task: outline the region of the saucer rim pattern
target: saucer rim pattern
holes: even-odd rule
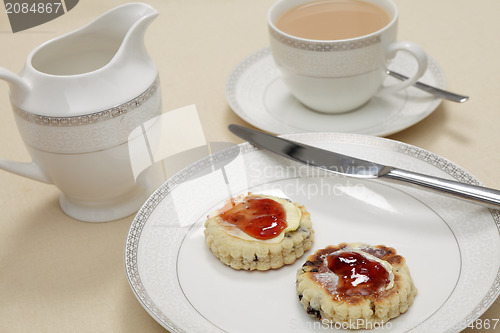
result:
[[[413,95],[426,94],[415,88],[404,90],[406,99],[401,110],[397,110],[397,115],[410,116],[410,118],[398,123],[390,120],[395,118],[393,113],[381,122],[367,126],[361,130],[342,130],[334,129],[330,130],[309,128],[300,128],[287,124],[277,128],[275,115],[270,114],[267,110],[263,112],[267,115],[266,119],[258,119],[250,113],[252,106],[242,104],[237,95],[236,91],[242,77],[247,74],[251,74],[252,66],[258,66],[258,63],[268,57],[272,57],[270,47],[267,46],[256,51],[245,58],[234,67],[227,79],[225,89],[226,99],[231,109],[242,119],[248,123],[262,130],[279,135],[284,134],[311,132],[338,132],[369,135],[384,137],[404,130],[416,124],[424,119],[437,109],[442,102],[441,98],[429,95],[428,105],[416,115],[411,113],[411,105],[419,105],[419,102],[410,100]],[[427,73],[431,74],[433,79],[436,81],[433,85],[441,89],[446,89],[446,79],[444,71],[437,61],[428,55],[428,66]],[[269,87],[274,80],[279,80],[278,76],[265,82],[261,81],[260,83],[264,88]],[[334,118],[336,115],[332,113],[331,117]]]

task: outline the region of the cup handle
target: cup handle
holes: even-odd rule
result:
[[[417,62],[418,66],[416,73],[408,79],[400,82],[396,84],[388,86],[382,86],[378,93],[378,94],[385,95],[393,93],[406,88],[416,83],[419,78],[421,78],[427,69],[428,63],[428,58],[426,53],[420,46],[415,43],[407,41],[401,41],[390,44],[388,50],[387,58],[391,58],[399,51],[405,51],[413,55]]]
[[[22,176],[45,183],[51,183],[49,177],[42,171],[38,165],[33,162],[24,163],[12,161],[0,158],[0,169]],[[4,80],[9,84],[11,92],[11,98],[16,99],[26,97],[30,90],[30,86],[27,82],[17,75],[5,69],[0,67],[0,79]]]

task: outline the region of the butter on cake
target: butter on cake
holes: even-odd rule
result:
[[[324,323],[343,323],[346,327],[356,329],[368,329],[375,328],[407,311],[408,307],[412,304],[417,291],[409,272],[405,259],[392,248],[382,245],[373,246],[359,243],[343,243],[336,246],[329,246],[316,252],[308,257],[304,265],[298,270],[296,278],[296,288],[298,297],[307,313],[320,320]]]
[[[204,231],[206,242],[210,249],[221,262],[237,270],[263,270],[276,269],[292,263],[311,247],[314,236],[310,215],[303,205],[291,202],[290,200],[268,195],[248,193],[244,195],[228,200],[224,206],[208,216]]]

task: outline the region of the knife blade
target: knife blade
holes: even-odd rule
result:
[[[316,147],[275,136],[254,129],[232,124],[228,128],[232,133],[254,145],[295,161],[330,171],[334,173],[358,178],[387,180],[417,186],[428,190],[437,191],[454,197],[472,202],[493,209],[500,209],[500,191],[486,187],[469,184],[419,173],[373,162],[337,153]]]

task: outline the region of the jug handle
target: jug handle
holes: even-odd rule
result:
[[[50,179],[47,176],[35,162],[16,162],[0,158],[0,169],[22,176],[45,183],[51,183]],[[19,76],[5,69],[0,67],[0,79],[4,80],[9,84],[11,93],[11,100],[21,100],[27,96],[31,89],[29,84]]]

